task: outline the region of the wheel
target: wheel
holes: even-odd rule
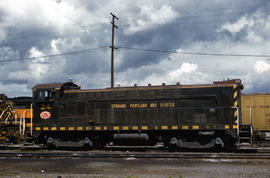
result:
[[[83,150],[88,150],[92,148],[93,146],[93,142],[87,137],[86,137],[81,141],[84,143],[83,148]]]
[[[44,144],[44,148],[49,150],[54,149],[56,148],[54,144],[53,145],[54,139],[52,137],[48,137],[46,140],[46,142]]]

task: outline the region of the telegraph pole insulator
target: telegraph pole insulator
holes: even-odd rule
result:
[[[119,29],[118,28],[115,24],[115,19],[119,20],[119,18],[112,13],[111,12],[112,19],[112,23],[111,21],[112,27],[112,38],[111,53],[111,88],[115,87],[114,86],[114,48],[115,50],[114,43],[114,30],[115,28]]]

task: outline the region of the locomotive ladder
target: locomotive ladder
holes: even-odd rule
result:
[[[250,105],[250,124],[248,124],[242,125],[244,124],[239,125],[239,130],[238,134],[239,138],[238,143],[241,144],[250,144],[250,145],[252,144],[253,136],[252,118],[252,108]]]

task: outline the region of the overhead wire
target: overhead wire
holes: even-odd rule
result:
[[[0,60],[0,63],[3,62],[21,61],[26,60],[31,60],[43,58],[49,58],[63,56],[69,55],[73,55],[81,53],[85,53],[90,52],[96,50],[102,49],[109,48],[109,46],[101,46],[103,47],[92,48],[84,49],[76,51],[67,52],[65,53],[53,54],[40,56],[30,57],[20,58],[12,59],[8,59]]]
[[[190,55],[210,56],[232,57],[247,57],[262,58],[266,58],[270,57],[270,55],[249,54],[236,54],[216,53],[209,53],[195,52],[175,51],[168,50],[152,49],[148,49],[138,48],[119,46],[114,47],[117,49],[122,49],[139,51],[148,52],[167,53],[173,53],[178,54],[176,53]],[[42,58],[49,58],[63,56],[69,55],[73,55],[77,54],[90,52],[96,50],[110,48],[110,46],[101,46],[103,47],[91,48],[85,49],[63,53],[47,55],[31,57],[20,58],[12,59],[8,59],[0,60],[0,64],[1,62],[5,62],[20,61],[27,60],[32,60]]]
[[[132,47],[116,46],[116,48],[123,49],[139,51],[148,52],[168,53],[175,53],[191,55],[209,56],[216,56],[233,57],[248,57],[265,58],[270,57],[270,55],[251,54],[235,54],[217,53],[210,53],[194,52],[176,51],[166,50],[152,49],[134,48]]]

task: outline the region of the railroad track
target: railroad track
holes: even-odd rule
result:
[[[82,152],[64,151],[47,151],[41,152],[33,151],[35,152],[9,151],[0,151],[0,159],[11,158],[35,158],[39,159],[44,158],[54,159],[65,158],[94,158],[152,158],[157,159],[161,158],[176,159],[270,159],[270,153],[198,153],[186,152],[182,153],[180,152],[174,153],[166,152],[168,153],[162,152],[147,152],[143,153],[139,152],[122,152],[114,151],[116,152],[96,151],[86,151]]]

